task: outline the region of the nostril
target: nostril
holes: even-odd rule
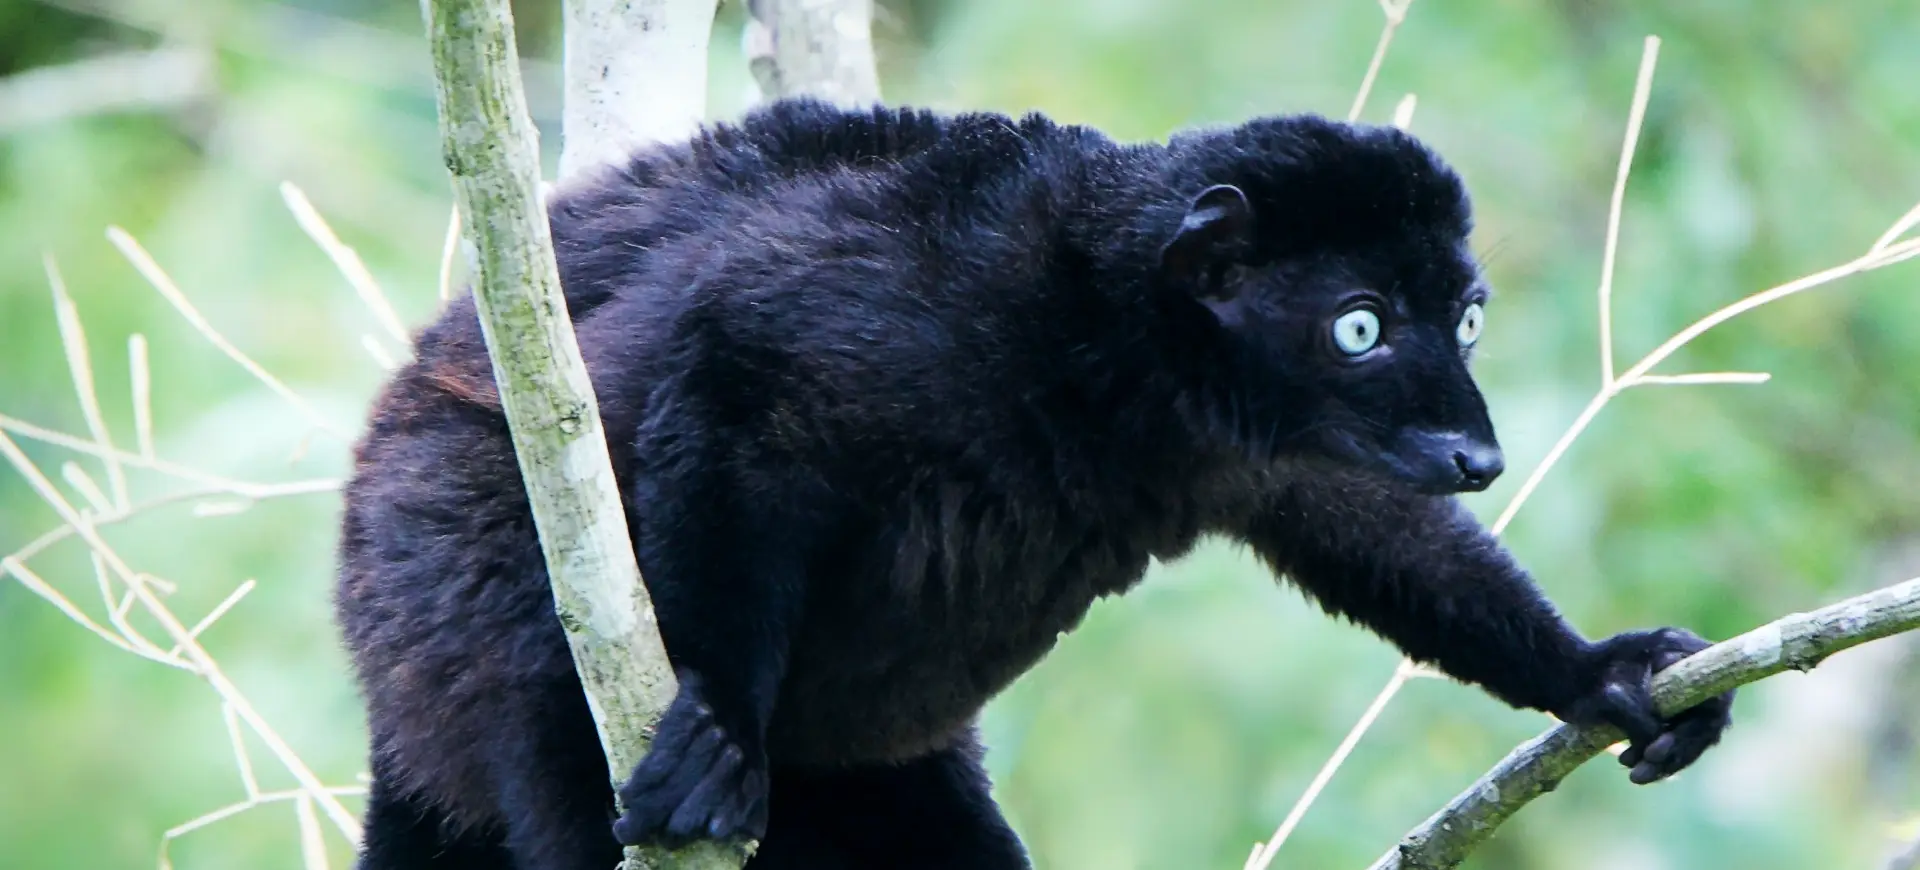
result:
[[[1452,452],[1453,460],[1465,483],[1478,487],[1486,486],[1501,474],[1504,468],[1503,458],[1497,449],[1479,449],[1469,447]]]
[[[1466,452],[1456,451],[1453,455],[1454,462],[1466,481],[1472,483],[1477,483],[1481,481],[1485,473]]]

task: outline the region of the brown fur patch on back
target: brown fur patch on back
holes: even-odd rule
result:
[[[489,409],[498,409],[502,407],[491,366],[482,358],[482,366],[476,366],[464,359],[438,360],[431,363],[422,371],[421,376],[425,382],[460,400]]]

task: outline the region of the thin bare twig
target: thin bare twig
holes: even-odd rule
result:
[[[113,503],[123,509],[128,502],[127,482],[120,464],[112,455],[113,446],[97,396],[86,338],[77,307],[68,293],[63,279],[51,254],[44,254],[43,264],[53,296],[54,308],[70,373],[88,429],[95,442],[108,453],[101,457],[113,494]]]
[[[61,464],[61,475],[88,503],[94,513],[109,513],[116,509],[113,501],[85,471],[76,462],[68,461]]]
[[[1636,379],[1635,385],[1673,385],[1677,386],[1719,384],[1760,384],[1768,382],[1772,376],[1768,373],[1758,372],[1715,372],[1675,375],[1646,375]]]
[[[450,215],[446,235],[443,242],[438,275],[438,298],[443,302],[453,299],[453,292],[455,260],[461,238],[461,218],[458,206],[456,202],[450,210]]]
[[[73,622],[91,632],[116,648],[145,657],[149,657],[117,633],[100,625],[88,616],[69,599],[32,571],[22,562],[11,557],[0,559],[0,571],[10,574],[27,589],[51,604]]]
[[[399,368],[402,363],[376,337],[370,334],[362,334],[361,339],[361,346],[380,368],[386,371],[393,371]]]
[[[246,799],[220,808],[169,829],[163,835],[159,851],[158,866],[163,870],[169,870],[173,867],[169,853],[172,841],[209,825],[265,805],[298,800],[307,794],[299,789],[269,792],[263,792],[250,796]],[[362,795],[367,791],[363,786],[328,787],[325,792],[335,797]]]
[[[212,486],[184,490],[136,503],[123,511],[89,517],[88,522],[96,528],[123,522],[158,508],[173,504],[235,493],[229,486]],[[248,499],[266,499],[338,491],[338,480],[327,479],[268,486],[248,493]],[[60,524],[7,556],[25,563],[47,548],[75,534],[76,527],[71,524]]]
[[[1394,127],[1404,130],[1409,129],[1417,104],[1417,96],[1410,92],[1397,104],[1391,122]]]
[[[190,639],[198,639],[201,634],[224,615],[243,598],[255,588],[257,582],[250,578],[245,581],[189,629],[188,634]],[[182,651],[181,644],[176,644],[167,652],[171,656],[178,656]]]
[[[1626,188],[1650,93],[1660,42],[1656,36],[1646,37],[1620,156],[1610,205],[1599,290],[1601,368],[1603,386],[1611,387],[1615,373],[1613,351],[1611,300],[1620,226]]]
[[[1907,232],[1920,225],[1920,204],[1916,204],[1912,209],[1907,212],[1873,243],[1869,249],[1869,253],[1876,253],[1881,252],[1890,247]]]
[[[1256,843],[1254,851],[1243,870],[1267,870],[1282,844],[1286,841],[1305,814],[1363,736],[1406,682],[1418,676],[1419,665],[1403,658],[1385,688],[1378,694],[1315,776],[1300,800],[1296,803],[1275,833],[1265,845]]]
[[[328,864],[324,842],[311,795],[301,793],[294,798],[304,870],[326,870]]]
[[[1378,0],[1386,19],[1375,50],[1347,118],[1348,122],[1357,121],[1365,106],[1396,32],[1404,20],[1413,0]]]
[[[1642,381],[1649,371],[1705,332],[1739,315],[1802,292],[1832,283],[1845,277],[1886,267],[1920,255],[1920,238],[1873,251],[1856,259],[1749,296],[1708,314],[1676,333],[1620,376],[1621,390]]]
[[[236,765],[236,769],[248,799],[257,799],[262,793],[253,769],[250,755],[245,745],[244,736],[238,717],[231,704],[222,702],[222,718],[228,734]]]
[[[340,481],[333,479],[318,479],[287,484],[267,484],[231,479],[179,464],[118,450],[108,450],[86,439],[0,414],[0,430],[23,437],[95,456],[111,456],[123,465],[144,468],[185,481],[220,489],[231,494],[252,498],[282,494],[290,487],[300,493],[337,489]]]
[[[280,187],[283,200],[303,230],[330,259],[388,335],[403,346],[411,347],[408,332],[383,291],[355,250],[342,241],[300,188],[290,181],[283,181]]]

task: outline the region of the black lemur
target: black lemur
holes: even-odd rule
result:
[[[372,775],[362,868],[609,870],[622,842],[760,837],[750,868],[1028,868],[1025,850],[991,799],[974,722],[986,702],[1045,655],[1097,599],[1133,587],[1152,558],[1175,559],[1208,534],[1242,542],[1324,607],[1509,704],[1625,729],[1632,781],[1647,783],[1689,766],[1728,726],[1731,693],[1662,720],[1649,699],[1649,675],[1707,645],[1672,627],[1586,641],[1454,496],[1483,489],[1502,472],[1502,454],[1467,362],[1483,327],[1488,289],[1469,250],[1470,202],[1455,171],[1407,133],[1304,116],[1269,117],[1135,145],[1041,117],[833,106],[786,100],[562,187],[548,211],[570,313],[596,389],[643,576],[680,686],[651,750],[623,787],[621,817],[559,621],[472,304],[458,301],[417,337],[417,355],[379,396],[347,490],[336,608],[370,711]]]

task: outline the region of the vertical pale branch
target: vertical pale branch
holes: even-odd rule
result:
[[[676,688],[638,571],[593,392],[561,294],[541,191],[536,139],[519,78],[511,12],[507,0],[422,0],[434,62],[444,153],[471,245],[479,316],[553,587],[555,600],[613,776],[622,777],[645,754],[650,728]],[[737,845],[704,842],[676,853],[630,849],[629,867],[738,868],[745,860]],[[638,128],[615,132],[604,126],[619,108],[598,99],[580,110],[595,120],[577,131],[576,154],[609,154]],[[651,95],[687,86],[675,80],[648,90]],[[570,28],[569,45],[578,62],[580,46]],[[645,53],[645,47],[622,44],[617,51]]]
[[[805,94],[845,106],[863,106],[879,102],[881,97],[871,33],[873,0],[748,0],[750,18],[743,36],[750,69],[764,97],[771,99]]]
[[[697,127],[706,114],[708,53],[716,0],[566,0],[564,28],[565,101],[559,175],[564,179],[584,169],[621,160],[637,146],[683,138]]]

